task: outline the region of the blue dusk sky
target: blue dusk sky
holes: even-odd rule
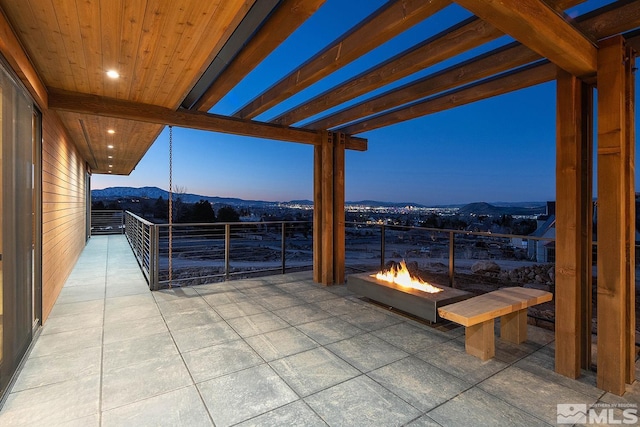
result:
[[[555,200],[555,81],[361,134],[370,143],[366,152],[347,151],[345,177],[346,201],[370,200],[417,203],[431,205],[483,201],[492,202],[542,201]],[[173,128],[173,183],[191,193],[206,195],[270,201],[284,201],[313,198],[313,146],[177,128]],[[385,0],[327,0],[323,7],[212,109],[212,113],[230,115],[380,6]],[[453,5],[255,119],[268,121],[280,113],[470,16],[468,11]],[[166,128],[129,176],[93,175],[91,188],[98,189],[114,186],[156,186],[168,190],[168,128]],[[432,73],[513,41],[507,36],[387,86],[378,93]],[[577,16],[612,1],[592,0],[569,11],[569,16]],[[353,101],[357,102],[372,95],[367,95]]]

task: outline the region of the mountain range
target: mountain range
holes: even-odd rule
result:
[[[347,201],[346,205],[354,205],[376,207],[407,207],[405,206],[444,208],[459,208],[458,212],[465,214],[473,213],[477,215],[501,215],[505,214],[516,215],[529,215],[544,214],[546,202],[495,202],[491,204],[484,202],[478,202],[467,204],[428,206],[410,202],[387,202],[371,200],[364,200],[360,201]],[[103,189],[96,189],[91,191],[93,200],[110,200],[126,198],[145,199],[157,199],[161,197],[168,200],[169,195],[167,191],[157,187],[111,187]],[[174,197],[179,197],[186,203],[195,203],[202,199],[215,204],[226,204],[236,206],[264,206],[280,204],[293,204],[310,205],[314,203],[310,200],[293,200],[286,202],[273,202],[257,200],[250,200],[213,196],[207,196],[190,193],[182,193],[178,195],[174,194]]]

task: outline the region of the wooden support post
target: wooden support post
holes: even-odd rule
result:
[[[494,320],[492,317],[492,319],[473,325],[465,327],[465,349],[467,353],[479,358],[484,361],[491,359],[495,356],[495,343]]]
[[[591,298],[592,194],[592,98],[592,89],[576,77],[558,67],[557,77],[556,210],[556,343],[555,366],[558,373],[576,379],[580,374],[581,367],[589,368],[591,353]]]
[[[625,390],[625,382],[629,379],[631,367],[629,357],[629,328],[636,329],[630,322],[630,295],[628,265],[634,266],[634,260],[629,258],[629,222],[636,220],[629,217],[631,194],[626,194],[634,189],[629,174],[633,163],[628,145],[633,138],[627,136],[627,132],[633,132],[628,123],[627,90],[628,68],[625,62],[629,62],[623,36],[616,36],[601,42],[598,51],[598,278],[597,282],[598,316],[598,340],[597,387],[621,396]]]
[[[334,201],[334,210],[333,214],[334,226],[333,245],[334,283],[345,283],[345,134],[338,133],[334,135],[334,155],[333,159],[334,169],[333,195]]]
[[[592,355],[593,281],[593,178],[594,171],[593,164],[593,150],[594,146],[593,129],[594,101],[594,89],[592,85],[582,84],[582,128],[581,172],[579,175],[581,179],[581,214],[580,218],[581,242],[581,301],[580,305],[581,319],[580,327],[581,335],[580,343],[581,367],[587,370],[591,369]]]
[[[626,381],[629,385],[635,381],[635,363],[636,353],[635,344],[636,340],[635,327],[636,322],[635,301],[635,242],[636,228],[635,221],[636,215],[635,198],[635,78],[634,74],[636,53],[628,45],[626,49],[625,78],[626,85],[625,90],[625,118],[627,131],[625,135],[627,149],[624,164],[627,201],[626,206],[626,233],[627,237],[626,244],[627,260],[626,264],[627,310],[627,322],[629,326],[627,330],[626,344],[627,350]]]
[[[314,281],[327,285],[344,282],[345,245],[344,184],[345,144],[346,139],[344,134],[326,132],[321,146],[315,146],[314,155],[314,273]]]
[[[518,311],[501,316],[500,327],[500,337],[505,340],[517,344],[524,343],[527,339],[527,309],[523,309]]]
[[[322,229],[321,242],[322,248],[321,253],[323,265],[320,283],[327,285],[333,284],[334,269],[333,256],[334,216],[334,195],[333,191],[334,171],[333,159],[334,149],[334,139],[332,133],[326,133],[322,145],[322,160],[321,183],[323,203],[321,212],[322,218]]]
[[[323,225],[322,216],[323,208],[322,175],[322,146],[314,146],[314,200],[313,223],[313,280],[317,283],[322,283],[321,271],[323,271],[322,248],[322,235]]]

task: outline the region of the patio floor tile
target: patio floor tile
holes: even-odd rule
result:
[[[411,354],[420,353],[424,352],[434,346],[447,340],[446,338],[441,335],[433,333],[422,328],[417,327],[405,322],[403,322],[373,332],[374,335],[390,343]]]
[[[102,419],[102,427],[134,426],[138,427],[167,426],[213,426],[212,422],[195,386],[190,386],[176,390],[103,412]]]
[[[100,401],[100,375],[89,375],[76,379],[11,393],[0,412],[0,423],[3,427],[18,426],[49,426],[63,423],[98,413]]]
[[[200,390],[205,403],[217,427],[226,427],[249,419],[285,405],[299,398],[274,371],[266,363],[258,366],[223,376],[198,384]]]
[[[396,361],[408,357],[407,353],[371,334],[360,335],[335,343],[328,345],[325,347],[364,373]]]
[[[37,357],[33,357],[26,361],[23,367],[19,377],[13,387],[13,391],[20,391],[51,384],[59,383],[71,380],[78,380],[84,377],[96,376],[100,374],[101,351],[101,347],[91,347],[87,348],[81,348],[74,352]]]
[[[110,322],[105,324],[104,329],[104,343],[106,344],[118,341],[133,339],[155,334],[161,332],[168,330],[163,318],[158,314],[135,322],[126,321],[124,322]]]
[[[322,345],[324,345],[343,340],[364,332],[363,330],[347,322],[336,317],[329,318],[296,326],[297,328]]]
[[[433,365],[438,367],[455,376],[468,382],[475,384],[493,375],[508,366],[507,364],[494,358],[486,361],[483,361],[476,357],[466,353],[464,344],[456,340],[453,340],[435,345],[424,352],[416,353],[416,357],[420,358]]]
[[[185,362],[195,382],[198,383],[245,369],[262,364],[265,362],[251,347],[242,340],[237,340],[182,353]]]
[[[320,309],[316,306],[309,304],[305,304],[292,307],[290,307],[274,311],[274,313],[292,325],[298,325],[328,318],[333,316],[329,313]]]
[[[193,384],[190,375],[181,359],[177,357],[166,357],[162,358],[147,359],[134,364],[125,366],[104,372],[102,382],[102,409],[107,410],[132,403]]]
[[[376,426],[402,426],[420,415],[419,411],[374,381],[365,376],[360,376],[310,396],[304,399],[314,411],[320,415],[327,424],[334,426],[351,426],[356,427],[361,426],[365,427]]]
[[[284,357],[317,347],[317,343],[295,328],[289,327],[246,338],[246,342],[266,361],[270,361]]]
[[[244,317],[229,319],[228,323],[237,333],[243,337],[248,337],[272,331],[289,327],[290,325],[278,316],[272,313],[260,313],[258,314]]]
[[[301,396],[306,396],[360,375],[360,372],[344,361],[327,350],[322,348],[317,348],[308,351],[271,362],[270,364],[279,375],[286,381],[289,386]]]
[[[465,425],[486,426],[502,426],[519,427],[550,426],[546,422],[527,413],[479,389],[475,388],[466,391],[428,413],[428,416],[443,426]]]
[[[241,338],[225,321],[218,321],[209,324],[187,329],[182,329],[175,331],[171,331],[172,336],[181,352],[185,352],[197,349],[211,346],[217,344],[234,340]]]
[[[544,379],[526,370],[511,366],[480,383],[478,387],[487,392],[551,424],[555,424],[557,419],[557,404],[581,403],[594,404],[598,399],[573,390],[569,388]]]
[[[268,310],[257,302],[255,301],[241,301],[241,302],[219,305],[215,307],[216,312],[224,319],[229,319],[246,316],[250,316],[256,314],[262,313]]]
[[[470,384],[448,373],[415,357],[408,357],[368,373],[367,375],[419,410],[425,412],[455,396],[464,390],[471,388]]]
[[[253,427],[276,426],[293,426],[316,427],[326,427],[327,424],[322,421],[303,401],[298,400],[292,403],[273,410],[264,414],[248,420],[236,425],[239,427]]]
[[[153,359],[164,359],[168,357],[174,357],[178,359],[179,353],[171,336],[167,331],[136,338],[108,343],[103,346],[103,369],[105,372]]]

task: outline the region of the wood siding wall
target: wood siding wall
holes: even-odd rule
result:
[[[85,163],[61,123],[56,113],[44,110],[43,116],[42,132],[43,136],[42,147],[42,256],[43,322],[47,318],[63,286],[85,245],[86,215]]]

